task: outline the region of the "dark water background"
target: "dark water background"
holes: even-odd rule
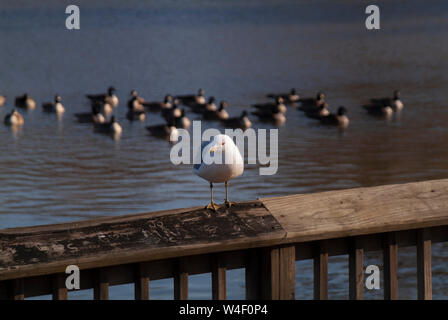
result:
[[[145,124],[128,122],[125,118],[125,102],[132,88],[149,100],[159,100],[166,94],[185,94],[194,92],[201,86],[207,94],[229,101],[229,114],[237,115],[252,103],[265,101],[264,94],[268,92],[283,92],[295,86],[303,96],[314,96],[317,90],[324,90],[333,109],[342,104],[347,107],[351,121],[349,129],[342,135],[332,128],[323,128],[293,109],[288,111],[286,125],[279,130],[279,170],[275,176],[260,176],[256,165],[248,166],[243,176],[231,184],[231,198],[236,201],[271,196],[444,178],[448,178],[447,102],[448,98],[448,3],[444,1],[375,1],[381,10],[381,31],[367,31],[364,26],[366,1],[193,1],[77,1],[81,11],[81,30],[69,32],[65,27],[65,8],[71,1],[1,1],[0,6],[0,93],[8,96],[7,105],[0,109],[0,119],[11,109],[14,96],[28,92],[40,105],[34,112],[24,113],[25,125],[18,133],[0,125],[0,228],[64,222],[90,218],[200,205],[206,204],[209,196],[207,183],[192,174],[191,166],[173,166],[169,160],[170,144],[148,136],[143,126],[163,122],[158,115],[150,115]],[[102,92],[110,85],[114,85],[121,102],[117,115],[124,129],[122,138],[117,141],[93,133],[92,127],[75,123],[73,113],[88,110],[84,94]],[[359,106],[369,97],[390,95],[395,88],[401,90],[405,108],[400,117],[389,122],[370,118]],[[400,298],[416,298],[415,248],[400,250],[399,273]],[[436,245],[433,251],[433,283],[435,298],[448,298],[448,246]],[[348,257],[330,257],[329,284],[330,298],[345,299],[348,295]],[[297,298],[312,298],[312,261],[297,262]],[[67,112],[59,123],[54,116],[41,113],[40,102],[51,100],[56,92],[62,96]],[[191,298],[210,298],[210,275],[191,276],[190,293]],[[228,273],[229,298],[244,298],[244,271],[236,270]],[[151,282],[151,295],[155,298],[172,298],[172,280]],[[132,298],[132,286],[111,288],[111,298]],[[379,254],[368,254],[365,263],[383,265]],[[69,297],[90,298],[92,292],[75,292]],[[381,291],[366,292],[366,298],[382,298]],[[223,188],[217,188],[217,199],[224,197]],[[255,121],[254,128],[271,128]],[[222,128],[218,123],[208,123],[212,127]]]

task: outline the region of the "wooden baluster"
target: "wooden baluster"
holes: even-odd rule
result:
[[[15,300],[24,300],[24,279],[22,278],[18,278],[20,279],[13,279],[12,282],[12,299]]]
[[[326,240],[317,242],[316,251],[314,258],[314,300],[324,300],[328,299],[328,253]]]
[[[384,241],[383,257],[384,267],[384,298],[387,300],[394,300],[398,299],[398,246],[396,242],[395,233],[391,232],[384,235]]]
[[[68,293],[67,295],[68,291],[65,284],[66,277],[65,279],[65,274],[61,273],[57,273],[59,274],[54,274],[52,277],[52,285],[53,289],[52,298],[54,300],[67,300]]]
[[[261,249],[261,276],[258,280],[261,286],[261,299],[279,300],[279,294],[279,248],[275,247]]]
[[[261,277],[261,268],[260,264],[261,262],[260,253],[260,249],[250,249],[246,251],[245,282],[246,299],[249,300],[261,299],[261,291],[260,287],[261,287],[259,282]]]
[[[417,231],[417,277],[418,295],[418,299],[425,300],[432,300],[432,283],[431,250],[431,235],[429,229],[421,229]]]
[[[213,255],[212,258],[212,300],[226,300],[226,267],[222,266],[222,262],[219,255]]]
[[[286,246],[279,249],[279,299],[284,300],[295,300],[295,246]]]
[[[107,269],[101,268],[96,272],[96,276],[94,280],[94,299],[97,300],[109,300],[109,284],[107,272]]]
[[[363,268],[363,257],[364,251],[361,242],[359,238],[353,238],[350,244],[349,253],[349,298],[352,300],[362,300],[363,298],[364,279],[363,277],[364,273]]]
[[[279,249],[276,247],[267,247],[269,248],[254,249],[248,250],[247,254],[246,269],[246,299],[250,300],[259,299],[266,299],[279,300]]]
[[[150,279],[147,272],[147,264],[143,263],[138,263],[135,267],[135,275],[134,288],[135,300],[149,300],[149,296],[150,292],[149,283]]]
[[[10,290],[10,281],[6,280],[2,281],[0,281],[0,300],[6,300],[10,298],[9,294]]]
[[[186,271],[186,258],[181,258],[177,260],[177,272],[174,277],[174,299],[179,300],[187,300],[188,298],[188,274]]]

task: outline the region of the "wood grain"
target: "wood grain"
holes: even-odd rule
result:
[[[295,298],[295,246],[284,246],[279,249],[279,299],[284,300],[294,300]]]
[[[140,215],[132,216],[128,219],[95,220],[91,222],[69,223],[65,227],[62,225],[39,227],[0,230],[0,280],[64,272],[67,265],[74,264],[81,269],[88,269],[130,263],[159,260],[174,257],[235,250],[242,248],[261,246],[281,241],[285,234],[280,225],[260,202],[256,201],[234,205],[229,209],[223,209],[216,213],[202,209],[188,210],[181,212]]]
[[[212,262],[212,300],[226,300],[226,268],[224,265],[222,257],[217,254],[211,256]]]
[[[143,263],[139,263],[135,265],[135,273],[134,292],[135,300],[149,300],[149,296],[150,292],[149,283],[150,279],[148,273],[148,264]]]
[[[52,282],[53,288],[52,299],[55,300],[67,300],[67,293],[68,291],[65,284],[66,277],[67,275],[66,274],[58,273],[59,274],[54,274],[52,277]]]
[[[392,232],[384,235],[384,248],[383,252],[384,272],[384,296],[385,300],[398,300],[398,246],[396,240],[396,235]]]
[[[314,250],[314,260],[313,264],[314,268],[314,300],[328,300],[328,248],[327,241],[323,240],[316,243]]]
[[[174,277],[174,299],[177,300],[187,300],[188,298],[188,272],[186,271],[186,267],[188,264],[187,258],[179,258],[176,264],[177,264],[177,271]]]
[[[418,299],[423,300],[432,300],[432,269],[431,246],[431,234],[429,229],[420,229],[417,233],[417,283]]]
[[[272,214],[287,232],[287,240],[293,242],[300,242],[386,232],[444,225],[448,225],[448,179],[403,184],[389,185],[376,187],[341,190],[317,193],[286,196],[260,199]]]
[[[364,251],[362,243],[360,238],[352,238],[350,242],[349,255],[349,298],[352,300],[363,300],[364,277],[363,260]]]

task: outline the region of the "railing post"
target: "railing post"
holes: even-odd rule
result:
[[[68,293],[67,295],[68,291],[65,284],[65,279],[64,274],[60,273],[52,275],[52,284],[53,288],[52,299],[55,300],[67,300]]]
[[[186,271],[186,258],[179,258],[177,261],[177,271],[174,276],[174,299],[177,300],[187,300],[188,298],[188,274]]]
[[[279,249],[279,299],[284,300],[295,300],[295,246],[284,246]]]
[[[135,275],[134,288],[135,300],[149,300],[149,290],[150,290],[149,286],[149,282],[150,280],[148,274],[147,276],[147,271],[146,264],[144,263],[138,263],[135,267]]]
[[[423,300],[432,300],[432,274],[431,251],[431,235],[429,229],[421,229],[417,231],[417,277],[418,295],[418,299]]]
[[[99,268],[96,272],[94,280],[94,299],[97,300],[109,300],[109,282],[107,273],[107,269],[103,268]]]
[[[279,300],[279,249],[276,247],[266,247],[268,248],[255,249],[251,249],[247,251],[246,274],[246,299],[251,300],[256,299]]]
[[[212,256],[212,299],[215,300],[226,300],[226,267],[223,266],[220,256],[217,254]]]
[[[325,240],[317,242],[317,245],[315,249],[314,260],[314,300],[324,300],[328,299],[328,254],[327,243]]]
[[[384,298],[387,300],[394,300],[398,299],[398,246],[396,242],[395,232],[391,232],[384,235],[384,241],[383,257],[384,267]]]
[[[14,300],[24,300],[24,279],[22,278],[18,278],[20,279],[14,279],[11,281],[12,287],[12,289],[11,294],[12,294],[11,298]]]
[[[363,256],[364,252],[360,238],[352,238],[349,245],[349,298],[352,300],[363,300],[363,290],[364,286],[363,279]]]

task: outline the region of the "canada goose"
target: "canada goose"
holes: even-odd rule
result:
[[[178,106],[178,100],[176,99],[174,99],[172,105],[172,107],[167,109],[162,109],[161,116],[167,121],[172,118],[177,118],[181,117],[182,113],[179,107]]]
[[[349,124],[349,120],[347,116],[346,115],[347,111],[345,107],[341,106],[338,109],[336,114],[331,113],[327,116],[323,117],[320,118],[321,123],[327,125],[335,125],[339,127],[341,129],[346,129]]]
[[[6,100],[6,97],[1,95],[0,96],[0,107],[1,107],[5,104]]]
[[[130,109],[129,109],[126,115],[126,118],[131,121],[137,120],[142,121],[143,121],[146,119],[146,115],[144,111],[134,111]]]
[[[22,115],[15,109],[14,109],[10,112],[12,113],[7,114],[4,119],[4,123],[9,126],[21,126],[24,124],[24,120]]]
[[[215,102],[215,98],[212,96],[211,98],[210,96],[207,102],[208,103],[201,104],[197,103],[191,104],[189,106],[192,112],[201,114],[205,112],[213,112],[217,110],[217,108]]]
[[[130,93],[132,99],[132,97],[136,97],[137,99],[140,103],[144,103],[145,101],[145,99],[143,97],[139,96],[137,91],[134,88]]]
[[[114,110],[114,108],[109,103],[102,101],[98,100],[96,101],[92,101],[91,104],[92,108],[98,109],[103,115],[108,116],[112,114]]]
[[[113,87],[109,87],[107,93],[108,94],[98,94],[90,95],[92,94],[87,95],[86,94],[87,98],[93,102],[99,102],[106,103],[115,108],[116,107],[118,106],[119,102],[118,97],[113,93],[117,90]]]
[[[145,110],[143,104],[142,105],[143,98],[139,97],[136,91],[132,89],[131,94],[131,98],[128,102],[127,106],[128,106],[129,111],[135,112],[144,113]]]
[[[44,113],[45,112],[52,113],[61,114],[65,112],[65,109],[61,102],[61,97],[58,95],[56,95],[54,101],[55,102],[51,102],[45,103],[42,105]]]
[[[315,119],[320,119],[321,117],[325,117],[329,115],[330,113],[325,104],[322,105],[321,105],[316,109],[310,109],[305,111],[305,115],[310,118]]]
[[[189,95],[177,96],[177,97],[181,103],[187,106],[189,106],[193,104],[206,104],[206,100],[204,96],[204,90],[200,89],[199,89],[197,95]]]
[[[36,106],[36,102],[26,93],[22,96],[19,96],[15,98],[15,106],[21,108],[29,110],[34,110]]]
[[[117,135],[122,133],[122,128],[117,121],[116,122],[115,116],[112,116],[109,122],[101,123],[95,123],[94,121],[94,127],[95,131],[102,133],[111,134]]]
[[[403,109],[404,105],[400,99],[400,92],[397,90],[395,90],[392,98],[387,97],[385,98],[374,99],[370,99],[371,103],[379,105],[387,106],[391,107],[394,111],[399,111]]]
[[[312,109],[317,109],[322,105],[323,105],[328,108],[328,104],[325,101],[325,97],[324,93],[320,92],[318,92],[316,96],[316,98],[301,98],[298,100],[299,106],[299,110],[306,111],[308,111]]]
[[[175,119],[171,119],[165,124],[151,126],[147,126],[146,128],[150,133],[152,135],[166,140],[170,140],[170,137],[172,137],[174,142],[178,137],[178,130],[175,125]]]
[[[209,120],[224,120],[229,118],[229,115],[226,110],[225,110],[227,106],[227,102],[225,101],[221,101],[220,106],[218,109],[218,110],[213,111],[205,110],[203,114],[203,118]]]
[[[367,105],[363,105],[363,108],[366,109],[369,114],[376,116],[384,117],[389,118],[393,115],[393,110],[389,105],[385,105],[376,103],[372,103]]]
[[[243,130],[245,130],[251,127],[252,125],[251,121],[249,120],[247,111],[245,110],[244,110],[239,117],[235,117],[222,120],[223,123],[226,127],[231,128],[239,128]]]
[[[262,112],[264,111],[269,112],[272,110],[276,109],[280,111],[278,112],[285,113],[286,113],[287,109],[284,103],[284,99],[281,97],[277,97],[274,103],[270,102],[269,103],[257,104],[251,106],[261,111]]]
[[[284,124],[286,121],[286,117],[278,105],[274,106],[272,106],[270,110],[268,109],[264,109],[253,112],[251,113],[257,116],[260,120],[265,121],[273,122],[278,125]]]
[[[99,105],[92,104],[91,108],[91,112],[77,113],[75,115],[79,123],[105,123],[106,121],[105,117],[101,114]]]
[[[187,129],[191,126],[191,122],[186,116],[186,114],[185,109],[182,109],[181,112],[181,116],[175,118],[175,126],[178,128]]]
[[[171,95],[166,95],[164,98],[163,102],[143,102],[142,104],[148,111],[153,112],[158,112],[161,110],[166,109],[170,109],[172,106],[172,100],[173,100]]]
[[[266,97],[275,99],[279,97],[283,98],[285,103],[290,104],[298,102],[300,97],[299,96],[296,91],[296,89],[292,88],[289,93],[277,94],[267,94]]]

